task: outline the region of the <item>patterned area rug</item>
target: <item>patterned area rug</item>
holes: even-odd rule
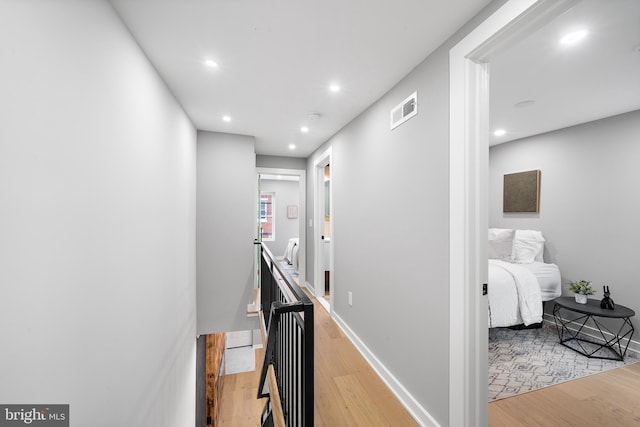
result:
[[[513,330],[506,328],[497,328],[489,329],[489,402],[568,381],[640,361],[638,355],[631,351],[627,352],[624,362],[610,360],[590,359],[574,351],[559,344],[556,329],[554,325],[544,322],[543,329]]]

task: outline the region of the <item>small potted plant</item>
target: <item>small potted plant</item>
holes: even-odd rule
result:
[[[591,281],[579,280],[581,281],[573,281],[569,283],[569,290],[575,294],[575,298],[576,302],[582,304],[587,304],[587,295],[593,295],[597,292],[591,287]]]

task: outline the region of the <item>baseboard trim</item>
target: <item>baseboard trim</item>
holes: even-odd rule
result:
[[[400,401],[414,419],[423,427],[440,427],[440,425],[412,395],[408,391],[398,380],[381,362],[346,323],[334,312],[332,318],[354,345],[378,375]]]
[[[311,294],[315,297],[316,297],[315,291],[313,287],[314,286],[311,286],[309,282],[305,281],[304,285]]]
[[[329,313],[331,313],[330,306],[330,305],[324,298],[320,297],[320,298],[317,296],[315,291],[313,287],[307,282],[306,281],[304,286],[305,286],[321,306]]]
[[[582,330],[583,333],[589,337],[595,339],[603,339],[598,335],[599,333],[596,328],[586,325]],[[626,352],[632,352],[640,355],[640,342],[632,339],[629,344]],[[550,323],[555,327],[555,322],[554,318],[552,314],[544,313],[544,321]],[[602,331],[608,339],[612,339],[613,335],[605,331]],[[570,326],[567,328],[575,332],[577,329]],[[621,341],[625,343],[629,340],[626,339]]]

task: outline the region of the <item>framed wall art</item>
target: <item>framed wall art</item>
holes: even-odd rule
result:
[[[503,198],[503,213],[510,213],[523,212],[532,213],[538,213],[540,205],[540,194],[541,170],[526,171],[504,175]]]
[[[298,206],[296,205],[288,205],[287,208],[287,218],[292,219],[298,218]]]

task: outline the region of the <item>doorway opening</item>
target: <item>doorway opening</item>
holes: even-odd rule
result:
[[[322,256],[324,275],[324,299],[330,303],[330,297],[331,293],[330,284],[330,278],[332,269],[330,256],[331,234],[331,221],[330,208],[331,180],[330,163],[324,167],[323,185],[324,215],[322,242],[323,246]]]
[[[293,279],[300,285],[304,285],[306,281],[306,241],[304,220],[305,216],[306,194],[306,171],[294,169],[264,168],[257,168],[258,183],[257,188],[257,217],[256,242],[264,242],[275,257],[282,260]],[[256,276],[259,276],[260,259],[256,254]],[[260,284],[256,278],[256,290]]]
[[[333,271],[333,219],[331,167],[331,149],[329,148],[314,163],[314,175],[315,183],[314,187],[315,199],[315,209],[313,223],[317,225],[314,228],[314,281],[313,292],[320,304],[330,312],[333,304],[333,293],[335,278]]]
[[[488,277],[487,246],[488,212],[488,168],[489,100],[488,93],[489,71],[488,62],[492,53],[516,42],[568,8],[572,0],[510,0],[450,50],[450,187],[450,328],[449,401],[457,404],[450,405],[449,424],[459,426],[488,425],[487,297],[482,288]]]

